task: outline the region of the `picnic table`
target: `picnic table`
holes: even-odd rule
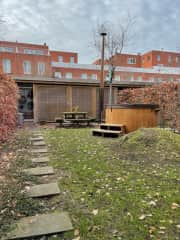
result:
[[[90,118],[88,116],[87,117],[88,113],[89,112],[63,112],[63,118],[56,118],[55,121],[60,124],[59,125],[60,127],[69,125],[77,127],[83,124],[86,124],[86,126],[89,126],[90,122],[96,119]]]

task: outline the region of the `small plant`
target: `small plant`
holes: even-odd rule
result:
[[[74,106],[72,109],[73,112],[78,112],[79,110],[79,106]]]

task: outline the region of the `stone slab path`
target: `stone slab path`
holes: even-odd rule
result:
[[[44,166],[46,167],[38,167],[26,169],[23,171],[30,175],[39,176],[45,175],[49,175],[54,174],[54,172],[53,168],[49,166]]]
[[[38,136],[40,137],[32,137],[31,136],[30,141],[40,141],[44,139],[42,136]]]
[[[36,237],[51,234],[55,234],[71,230],[73,229],[68,213],[64,212],[60,213],[58,213],[44,214],[36,216],[29,217],[23,218],[18,222],[17,223],[17,227],[11,232],[10,232],[6,238],[3,238],[3,240],[19,239],[23,238]]]
[[[32,162],[35,163],[45,163],[49,162],[49,158],[47,157],[39,157],[35,158],[32,158]]]
[[[44,141],[40,140],[42,141],[36,141],[31,144],[34,146],[45,146],[46,145]]]
[[[68,213],[64,212],[60,213],[56,213],[44,214],[39,215],[30,217],[23,218],[18,221],[14,230],[10,231],[6,238],[1,238],[2,240],[21,239],[25,239],[59,233],[71,230],[73,230],[73,227],[69,217]],[[28,196],[33,198],[36,197],[49,197],[55,195],[60,194],[60,190],[56,181],[52,183],[42,184],[26,187],[26,192]],[[33,155],[32,162],[37,164],[44,163],[48,163],[50,158],[39,154],[49,153],[45,145],[44,138],[42,137],[40,132],[35,132],[34,130],[33,135],[30,139],[34,148],[31,150],[32,154],[38,154],[37,158]],[[49,175],[54,174],[54,169],[50,166],[46,166],[42,167],[36,167],[23,170],[30,175],[47,177]]]
[[[32,152],[34,154],[44,153],[48,153],[48,152],[47,148],[41,148],[37,149],[33,149]]]
[[[54,183],[42,184],[33,186],[26,190],[26,191],[28,195],[28,196],[33,197],[43,197],[55,195],[59,194],[60,192],[58,185],[58,183],[56,182]]]

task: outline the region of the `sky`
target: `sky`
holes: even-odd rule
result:
[[[135,19],[135,23],[131,27],[131,40],[123,50],[124,52],[133,53],[143,53],[152,50],[161,50],[180,51],[180,0],[20,0],[0,0],[0,16],[5,22],[0,25],[0,39],[2,40],[35,43],[41,44],[46,42],[49,46],[51,50],[70,51],[79,53],[79,63],[90,63],[100,57],[100,53],[94,48],[93,32],[98,23],[102,23],[106,21],[111,21],[113,26],[118,26],[118,24],[125,25],[128,15]]]

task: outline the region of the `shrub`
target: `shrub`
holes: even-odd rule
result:
[[[164,126],[168,126],[180,130],[180,82],[164,82],[166,83],[157,84],[151,87],[140,88],[136,89],[127,89],[120,91],[119,90],[118,98],[118,102],[119,104],[124,103],[145,103],[158,104],[160,107],[161,124]]]
[[[0,141],[6,141],[9,135],[14,129],[16,125],[17,113],[18,93],[18,88],[14,80],[10,77],[0,72]]]

